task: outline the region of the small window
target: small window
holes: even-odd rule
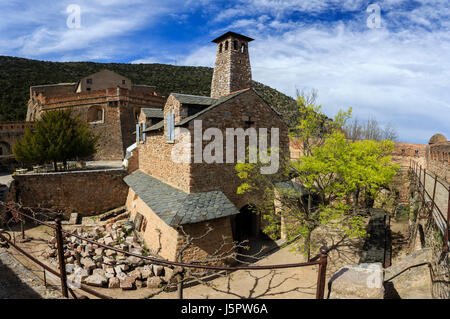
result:
[[[125,85],[126,84],[126,80],[122,80],[122,84]]]
[[[241,47],[241,53],[245,53],[245,44],[242,44]]]
[[[222,53],[223,47],[222,43],[220,43],[219,48],[219,53]]]
[[[143,219],[143,215],[139,214],[141,213],[136,213],[136,215],[134,221],[134,227],[136,231],[140,231],[141,229]]]
[[[406,152],[406,150],[404,149],[402,149],[402,156],[405,156]]]
[[[103,122],[104,120],[104,115],[103,108],[99,106],[92,106],[88,111],[88,122]]]
[[[234,50],[238,50],[238,42],[239,41],[235,40],[233,42],[233,48]]]
[[[87,85],[88,84],[92,84],[92,79],[90,78],[86,80]]]
[[[225,51],[229,50],[228,49],[228,41],[226,41],[225,44]]]
[[[91,91],[91,88],[89,86],[87,89],[86,87],[86,91]]]

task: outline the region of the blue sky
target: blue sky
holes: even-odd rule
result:
[[[24,0],[0,0],[0,54],[50,61],[84,61],[138,63],[165,63],[181,65],[214,66],[215,46],[210,41],[222,33],[231,30],[255,38],[250,47],[253,78],[294,97],[297,90],[317,89],[320,102],[328,115],[333,116],[338,109],[352,107],[354,116],[361,121],[373,116],[382,124],[392,123],[396,128],[403,142],[426,143],[431,135],[438,132],[450,137],[450,2],[446,0],[394,0],[374,1],[352,0],[250,0],[244,1],[176,0],[154,1],[132,0],[81,0],[57,1],[41,0],[32,4]],[[81,10],[80,28],[69,28],[66,22],[70,13],[66,11],[70,4],[76,4]],[[381,24],[379,28],[369,28],[367,21],[371,13],[366,10],[373,3],[380,7]]]

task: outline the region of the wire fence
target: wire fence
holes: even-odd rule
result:
[[[439,227],[443,232],[444,236],[443,251],[448,252],[450,244],[449,241],[450,215],[450,187],[446,182],[442,180],[435,174],[428,171],[415,161],[411,160],[409,169],[414,179],[416,187],[421,197],[423,206],[427,208],[427,213],[425,218],[434,218]],[[437,193],[438,186],[441,190]],[[431,195],[427,190],[427,186],[431,193]]]
[[[152,264],[171,267],[177,267],[182,270],[177,272],[182,275],[185,268],[198,269],[213,271],[222,271],[233,272],[239,270],[269,270],[315,266],[319,266],[316,287],[316,299],[323,299],[325,290],[328,253],[328,248],[323,245],[320,249],[320,256],[314,261],[299,263],[272,265],[240,265],[232,267],[226,266],[193,264],[166,260],[149,256],[145,256],[127,251],[116,247],[110,246],[88,238],[83,237],[76,233],[67,231],[63,229],[59,218],[55,218],[52,223],[45,222],[24,212],[13,203],[0,203],[3,208],[3,214],[10,213],[15,221],[20,222],[22,237],[25,238],[25,223],[27,218],[37,224],[46,226],[55,230],[56,236],[58,263],[59,269],[56,270],[46,265],[17,245],[8,232],[4,230],[0,230],[0,245],[7,247],[9,245],[13,247],[22,254],[46,270],[59,278],[61,283],[61,292],[64,298],[69,298],[69,292],[73,298],[78,298],[70,287],[70,283],[67,278],[64,249],[63,235],[73,236],[78,239],[122,254],[126,256],[132,256],[151,262]],[[85,292],[102,299],[110,299],[111,297],[105,295],[81,283],[78,288]],[[178,284],[179,298],[182,298],[183,282],[183,275],[178,276]]]

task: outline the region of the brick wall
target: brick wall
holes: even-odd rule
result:
[[[13,201],[20,202],[27,207],[39,207],[63,210],[67,216],[72,212],[76,212],[84,216],[97,215],[125,204],[128,188],[123,179],[128,173],[122,169],[114,169],[112,170],[80,171],[68,172],[62,172],[38,174],[14,175],[11,190],[8,194],[7,201]]]

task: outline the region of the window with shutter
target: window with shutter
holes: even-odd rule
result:
[[[167,115],[166,120],[167,140],[170,141],[174,141],[174,114],[172,113]]]
[[[137,123],[136,126],[136,142],[139,142],[140,140],[140,124]]]

